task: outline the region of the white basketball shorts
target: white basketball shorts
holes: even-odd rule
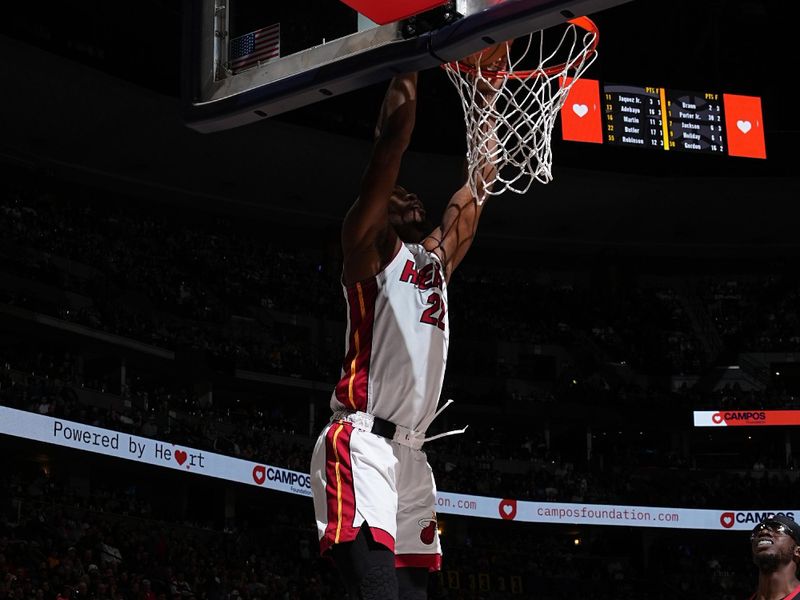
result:
[[[338,420],[326,426],[317,440],[311,463],[311,481],[320,547],[323,554],[335,544],[353,541],[365,522],[374,539],[395,553],[396,567],[425,567],[434,572],[441,568],[441,550],[435,511],[435,481],[425,453],[366,431],[348,421]]]

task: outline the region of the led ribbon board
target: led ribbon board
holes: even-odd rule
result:
[[[161,467],[307,497],[311,497],[310,478],[308,474],[124,433],[0,406],[0,434],[8,435]],[[800,516],[800,509],[781,509],[737,511],[638,506],[537,502],[439,491],[437,495],[437,513],[523,522],[715,530],[749,530],[764,517],[781,513],[791,517]]]
[[[311,496],[310,475],[281,468],[157,440],[0,406],[0,433],[51,444],[157,466],[295,494]]]
[[[795,426],[800,425],[800,410],[744,410],[694,411],[694,427],[754,426]]]

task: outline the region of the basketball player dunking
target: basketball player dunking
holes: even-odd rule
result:
[[[342,574],[351,598],[363,600],[426,599],[428,572],[440,569],[441,555],[435,512],[435,481],[422,448],[426,429],[435,416],[443,380],[448,349],[447,282],[472,243],[482,207],[465,185],[449,200],[440,225],[433,229],[427,225],[425,209],[417,196],[397,185],[400,164],[414,129],[417,98],[416,73],[394,77],[382,105],[372,156],[362,180],[360,194],[346,216],[342,227],[343,284],[348,310],[346,352],[342,372],[330,403],[335,415],[319,436],[312,459],[312,486],[321,552],[330,554]],[[490,181],[488,166],[483,179]]]

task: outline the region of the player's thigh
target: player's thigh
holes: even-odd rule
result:
[[[399,456],[397,485],[398,489],[398,499],[396,561],[397,567],[422,567],[432,570],[439,570],[441,563],[441,550],[436,517],[436,490],[434,476],[424,453],[403,447],[400,451],[396,452]]]
[[[312,459],[312,489],[319,536],[323,553],[334,544],[353,541],[364,522],[368,525],[373,538],[394,552],[396,533],[396,514],[398,503],[395,476],[396,459],[388,440],[355,428],[349,423],[335,422],[325,429],[318,440]]]

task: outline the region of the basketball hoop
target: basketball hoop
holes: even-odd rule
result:
[[[554,122],[573,84],[595,60],[599,34],[597,27],[588,17],[578,17],[567,22],[561,37],[552,48],[545,45],[544,31],[533,32],[512,42],[505,42],[507,55],[505,68],[482,67],[480,57],[474,56],[442,65],[460,95],[466,123],[468,182],[470,189],[481,204],[488,195],[498,195],[508,191],[524,195],[535,180],[545,184],[552,180],[552,162],[551,139]]]

